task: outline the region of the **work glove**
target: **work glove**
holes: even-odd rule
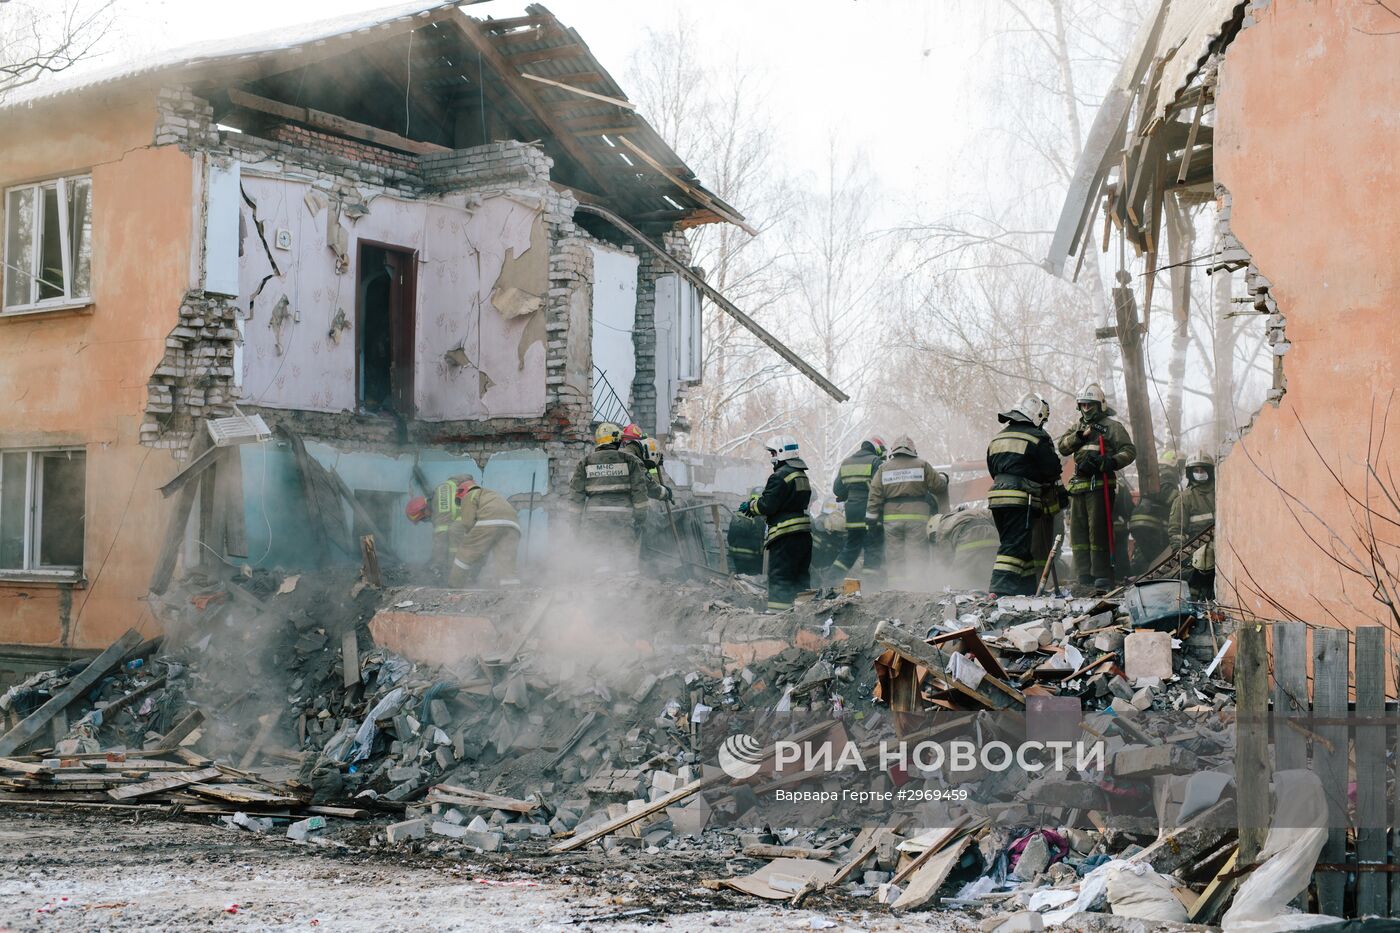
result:
[[[754,513],[755,501],[752,499],[748,499],[741,503],[737,510],[739,514],[746,516],[752,516]]]
[[[668,487],[662,486],[661,489],[661,499],[664,501],[669,503],[674,502],[674,491]]]

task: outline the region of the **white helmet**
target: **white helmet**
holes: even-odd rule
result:
[[[1030,393],[1021,399],[1016,406],[998,414],[998,420],[1004,423],[1014,420],[1029,422],[1037,426],[1042,426],[1048,419],[1050,411],[1048,404],[1036,393]]]
[[[773,464],[800,458],[800,451],[797,439],[790,435],[774,435],[765,444]]]
[[[890,449],[892,454],[904,454],[910,456],[917,456],[917,452],[914,443],[910,437],[906,435],[896,437]]]
[[[1084,386],[1079,392],[1076,398],[1076,403],[1095,402],[1102,406],[1106,404],[1106,398],[1102,389],[1098,383],[1091,382]]]

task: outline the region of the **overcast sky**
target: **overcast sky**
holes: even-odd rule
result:
[[[766,75],[779,150],[798,173],[816,173],[824,163],[828,138],[833,134],[851,150],[861,152],[885,193],[887,213],[903,217],[943,209],[962,179],[955,178],[959,155],[976,135],[970,73],[986,33],[978,0],[663,0],[551,0],[547,5],[565,24],[577,28],[595,54],[626,89],[626,72],[633,53],[647,41],[647,29],[666,30],[683,14],[699,28],[701,47],[715,55],[730,50]],[[387,6],[380,0],[241,0],[213,4],[202,0],[122,0],[120,55],[144,54],[171,47]],[[467,9],[473,15],[499,18],[523,13],[528,0],[488,0]],[[117,60],[114,52],[102,64]]]

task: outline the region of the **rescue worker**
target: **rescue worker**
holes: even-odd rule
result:
[[[763,548],[766,525],[761,517],[737,511],[731,516],[726,535],[726,541],[731,571],[736,574],[761,575],[763,570]],[[750,490],[750,498],[756,498],[761,495],[764,487],[755,487]]]
[[[845,535],[842,548],[832,565],[832,576],[844,578],[854,567],[864,553],[866,570],[877,570],[880,566],[880,544],[875,534],[867,530],[866,513],[870,482],[885,457],[885,443],[879,436],[873,436],[863,442],[857,451],[843,460],[839,466],[833,485],[833,493],[836,501],[844,504],[845,524]]]
[[[664,502],[675,502],[674,489],[668,485],[665,472],[662,468],[664,457],[655,438],[644,436],[639,444],[642,452],[640,457],[646,469],[650,482],[649,495]]]
[[[619,449],[622,430],[616,423],[602,422],[595,430],[595,449],[581,460],[575,470],[570,483],[570,503],[581,516],[581,527],[586,537],[598,546],[595,556],[624,570],[636,569],[638,536],[646,515],[649,488],[645,466],[635,456]]]
[[[1125,427],[1111,416],[1116,413],[1106,407],[1104,392],[1098,384],[1090,383],[1081,390],[1076,399],[1081,418],[1060,436],[1057,446],[1061,456],[1074,456],[1075,474],[1067,487],[1071,499],[1070,532],[1076,575],[1080,584],[1104,591],[1113,588],[1113,575],[1110,541],[1112,514],[1111,506],[1117,487],[1117,472],[1135,461],[1136,450]]]
[[[630,423],[622,428],[620,448],[626,452],[631,453],[640,460],[645,460],[642,441],[647,436],[636,423]]]
[[[455,587],[464,586],[480,573],[489,561],[500,585],[518,585],[517,556],[521,535],[516,510],[505,497],[480,485],[470,475],[451,480],[455,502],[453,507],[454,519],[459,527],[452,534],[454,552],[448,585]],[[422,497],[414,497],[406,510],[409,519],[415,523],[434,518],[440,513]]]
[[[888,458],[878,467],[870,484],[866,513],[867,526],[883,530],[885,550],[884,558],[888,565],[891,585],[910,586],[924,579],[930,567],[930,554],[927,532],[928,519],[935,513],[938,497],[947,491],[947,478],[918,456],[912,440],[906,435],[895,439]]]
[[[932,516],[928,524],[928,536],[934,548],[935,562],[947,571],[942,575],[948,585],[956,589],[983,589],[992,571],[999,544],[999,537],[992,510],[963,503],[949,514]]]
[[[1175,551],[1182,549],[1203,531],[1214,525],[1215,497],[1214,481],[1215,461],[1208,453],[1200,452],[1185,463],[1186,486],[1177,497],[1172,507],[1168,524],[1170,546]],[[1189,558],[1191,569],[1185,575],[1193,596],[1203,599],[1214,599],[1214,563],[1213,542],[1208,542],[1196,548]]]
[[[999,544],[990,580],[990,591],[997,595],[1032,595],[1035,590],[1041,565],[1036,560],[1032,540],[1045,512],[1046,496],[1055,495],[1054,486],[1060,475],[1061,463],[1051,439],[1042,427],[1049,415],[1049,406],[1040,396],[1031,392],[1015,406],[998,414],[997,418],[1004,426],[988,445],[986,456],[987,469],[994,481],[987,500],[999,535]]]
[[[771,437],[766,446],[773,469],[761,493],[741,506],[741,513],[761,515],[768,527],[764,545],[767,552],[768,570],[768,611],[776,612],[790,609],[797,594],[810,588],[810,568],[812,553],[812,522],[807,510],[811,499],[810,483],[807,474],[808,467],[802,459],[797,439],[787,434]]]
[[[1155,493],[1142,493],[1133,511],[1129,524],[1129,531],[1133,544],[1132,570],[1134,574],[1142,574],[1152,567],[1161,557],[1169,542],[1167,530],[1172,504],[1178,491],[1179,474],[1174,457],[1168,452],[1159,457],[1159,487]]]
[[[814,580],[821,582],[828,574],[835,577],[837,572],[833,569],[835,560],[844,548],[845,523],[844,508],[840,503],[829,501],[823,505],[820,515],[814,520],[813,531],[813,548],[812,569]]]
[[[430,566],[434,573],[444,576],[448,575],[451,556],[461,535],[461,527],[457,520],[459,515],[461,485],[472,478],[466,473],[447,478],[436,486],[430,500],[419,496],[412,499],[406,512],[410,520],[416,523],[428,517],[415,518],[413,513],[415,504],[422,501],[433,521],[433,546]]]

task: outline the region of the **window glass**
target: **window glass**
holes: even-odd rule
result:
[[[69,215],[68,226],[70,242],[70,271],[72,278],[70,285],[70,297],[89,297],[91,293],[91,226],[92,222],[91,207],[91,180],[87,178],[69,179],[67,186]]]
[[[41,483],[42,501],[39,541],[39,565],[45,567],[79,567],[82,562],[85,503],[84,496],[85,454],[80,451],[61,451],[44,454],[35,460],[42,471]]]
[[[7,452],[0,455],[0,569],[16,570],[24,568],[24,551],[23,547],[27,456],[26,452]]]
[[[40,196],[42,207],[42,222],[40,228],[39,246],[41,261],[38,300],[62,298],[65,294],[58,192],[56,186],[40,188]]]
[[[26,188],[9,192],[6,201],[6,264],[3,277],[5,285],[4,302],[5,306],[31,304],[32,268],[35,230],[35,189]]]

